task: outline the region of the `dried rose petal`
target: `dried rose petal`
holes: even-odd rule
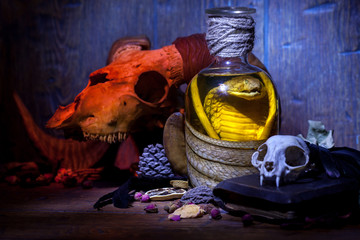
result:
[[[49,181],[52,181],[54,177],[54,174],[52,173],[45,173],[43,174],[45,178]]]
[[[147,213],[157,213],[158,211],[158,209],[156,204],[151,204],[147,205],[144,209]]]
[[[142,202],[149,202],[150,200],[150,199],[149,195],[146,194],[142,195],[142,196],[140,200]]]
[[[180,215],[182,219],[183,218],[193,218],[202,217],[204,214],[204,210],[200,208],[201,207],[195,204],[191,204],[189,205],[187,204],[175,210],[173,214],[176,215]]]
[[[170,214],[168,218],[172,221],[180,221],[181,219],[180,215],[176,215],[172,214],[171,215]]]
[[[220,211],[218,208],[213,208],[212,210],[211,208],[210,214],[211,218],[217,220],[222,218]]]
[[[17,184],[20,180],[17,176],[13,175],[9,176],[7,176],[5,177],[5,181],[12,185],[13,185]]]
[[[134,199],[138,201],[141,200],[141,199],[143,195],[141,192],[136,192],[134,196]]]

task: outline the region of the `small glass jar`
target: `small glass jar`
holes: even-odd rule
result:
[[[197,131],[214,139],[229,141],[256,141],[265,140],[272,135],[278,134],[279,128],[279,102],[275,87],[268,73],[259,67],[249,64],[248,55],[252,50],[254,38],[254,21],[250,14],[254,13],[255,9],[239,7],[226,7],[222,8],[207,9],[206,13],[208,17],[208,31],[206,37],[210,53],[215,57],[215,61],[207,68],[199,72],[192,80],[187,88],[185,104],[186,110],[186,123]],[[239,21],[244,25],[239,27],[235,24]]]

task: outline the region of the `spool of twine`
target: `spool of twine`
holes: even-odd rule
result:
[[[238,57],[243,56],[249,53],[253,49],[255,36],[255,21],[251,16],[247,15],[238,15],[234,16],[209,16],[207,22],[208,26],[208,30],[206,35],[206,39],[211,55],[215,56],[224,57]]]

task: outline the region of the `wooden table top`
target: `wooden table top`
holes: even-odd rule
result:
[[[125,209],[116,208],[111,204],[98,211],[92,207],[99,197],[116,189],[116,186],[110,187],[96,186],[86,190],[79,187],[65,188],[60,184],[53,183],[49,186],[30,188],[23,188],[19,186],[9,186],[5,184],[0,184],[1,191],[0,200],[0,239],[171,239],[217,239],[287,239],[291,236],[291,239],[360,239],[360,224],[353,224],[335,228],[316,228],[305,230],[286,230],[277,225],[255,221],[251,226],[244,226],[240,217],[236,217],[223,212],[220,220],[210,219],[208,215],[194,219],[183,219],[178,222],[168,220],[168,213],[162,209],[167,202],[155,201],[159,208],[159,213],[147,213],[142,209],[148,204],[135,202],[132,207]]]

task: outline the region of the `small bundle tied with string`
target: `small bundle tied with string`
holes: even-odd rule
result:
[[[208,23],[208,30],[206,35],[206,39],[211,55],[215,56],[224,57],[238,57],[243,56],[249,53],[253,49],[255,36],[255,23],[254,19],[250,16],[246,14],[239,14],[237,15],[209,15],[207,23]]]

